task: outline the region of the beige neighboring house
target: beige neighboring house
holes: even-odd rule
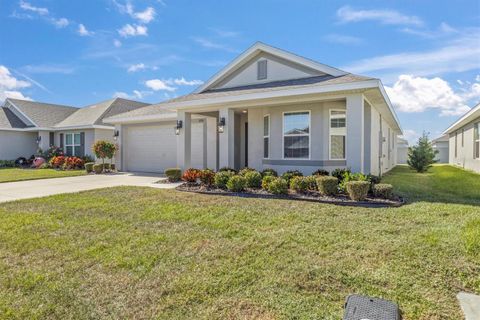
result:
[[[29,157],[37,152],[38,148],[45,150],[54,145],[62,147],[67,155],[78,156],[92,155],[91,146],[97,140],[114,141],[114,126],[103,122],[103,118],[113,116],[117,114],[127,112],[148,105],[144,103],[118,98],[102,102],[82,108],[7,98],[0,110],[0,160],[13,160],[19,157]]]
[[[407,140],[399,137],[397,139],[397,163],[400,164],[407,164],[408,156],[408,152],[409,144]]]
[[[449,139],[448,135],[444,134],[444,135],[432,140],[432,145],[433,149],[438,151],[437,156],[436,154],[435,160],[439,163],[449,163]]]
[[[157,104],[107,118],[104,122],[114,124],[119,132],[120,156],[116,157],[117,167],[125,171],[139,171],[162,172],[168,167],[217,169],[223,167],[241,168],[250,167],[260,170],[271,167],[281,173],[287,170],[298,169],[307,174],[320,168],[330,170],[349,167],[354,171],[380,175],[392,169],[397,163],[396,146],[397,136],[402,134],[400,124],[380,79],[356,75],[262,43],[257,43],[249,48],[192,93]]]
[[[480,104],[478,104],[453,124],[443,133],[449,136],[449,163],[455,165],[478,172],[480,172]]]

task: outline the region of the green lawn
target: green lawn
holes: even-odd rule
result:
[[[5,182],[9,182],[40,179],[53,178],[66,177],[84,175],[86,171],[82,170],[69,170],[63,171],[52,169],[32,169],[10,168],[0,168],[0,183]]]
[[[412,201],[403,207],[376,209],[346,207],[295,201],[254,199],[201,195],[149,188],[121,187],[0,204],[0,318],[61,319],[136,318],[181,319],[338,319],[342,317],[344,298],[351,293],[367,294],[397,301],[404,312],[404,319],[461,319],[461,312],[455,297],[459,290],[480,293],[480,176],[446,166],[435,166],[430,173],[420,176],[400,166],[384,180],[398,185],[399,190]]]

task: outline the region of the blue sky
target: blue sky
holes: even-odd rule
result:
[[[190,92],[200,83],[206,80],[236,56],[257,40],[351,72],[381,78],[394,104],[407,138],[412,142],[424,129],[436,137],[461,114],[480,101],[480,1],[474,1],[340,1],[234,1],[105,0],[85,1],[24,0],[20,1],[0,0],[1,25],[0,32],[0,101],[8,96],[69,105],[82,106],[118,96],[154,103]]]

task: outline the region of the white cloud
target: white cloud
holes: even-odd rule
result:
[[[61,18],[57,19],[55,18],[51,18],[50,21],[58,28],[63,28],[69,25],[69,20],[65,18]]]
[[[133,14],[136,19],[143,23],[148,23],[154,20],[156,13],[154,8],[153,7],[149,7],[144,10],[145,11],[139,12],[137,12]]]
[[[145,85],[155,91],[168,91],[172,92],[176,90],[176,88],[168,84],[164,81],[159,79],[154,79],[150,80],[145,81]]]
[[[118,48],[122,46],[121,40],[120,42],[118,39],[114,39],[113,43],[114,47]]]
[[[337,10],[337,16],[340,22],[347,23],[354,22],[369,21],[377,21],[383,24],[396,25],[410,25],[419,26],[423,25],[423,21],[419,18],[415,16],[411,16],[405,15],[397,11],[393,10],[356,10],[349,6],[343,6]]]
[[[94,34],[94,33],[88,30],[83,24],[79,24],[78,30],[77,31],[80,36],[90,36]]]
[[[138,63],[140,64],[135,64],[128,67],[127,71],[130,72],[135,72],[143,70],[147,69],[146,68],[146,67],[144,63]]]
[[[237,37],[240,33],[235,31],[225,30],[217,28],[208,28],[212,31],[218,36],[224,38],[230,38]]]
[[[480,75],[477,75],[475,79],[477,82],[480,82]]]
[[[386,90],[393,104],[398,111],[410,113],[421,112],[431,109],[439,110],[441,116],[450,116],[463,114],[470,109],[466,103],[469,100],[466,94],[455,93],[448,83],[443,79],[436,77],[431,79],[420,77],[416,77],[409,75],[401,75],[392,87],[386,87]]]
[[[420,76],[436,75],[447,72],[462,72],[472,70],[477,70],[480,63],[480,43],[478,39],[480,36],[480,28],[475,28],[462,31],[461,36],[457,36],[435,49],[426,51],[406,52],[363,59],[342,67],[345,70],[355,73],[361,73],[374,71],[383,73],[388,72],[396,74],[413,74]]]
[[[127,24],[117,31],[123,37],[128,38],[126,37],[141,36],[146,36],[148,30],[146,26],[138,25],[133,25]]]
[[[217,49],[229,52],[237,52],[236,50],[231,48],[228,46],[218,43],[202,37],[194,37],[193,40],[200,45],[205,48],[210,49]]]
[[[399,30],[405,33],[417,36],[424,38],[428,38],[430,39],[443,37],[451,35],[459,32],[458,30],[452,27],[443,21],[438,28],[437,30],[420,29],[408,28],[409,27]]]
[[[182,77],[180,78],[179,78],[164,80],[163,81],[168,84],[174,84],[182,86],[195,86],[203,84],[203,81],[199,80],[187,80],[183,77]]]
[[[347,45],[356,45],[360,44],[364,42],[364,40],[358,37],[351,36],[338,34],[329,34],[324,37],[324,39],[330,42],[335,43]]]
[[[21,67],[21,70],[29,74],[70,74],[74,73],[75,69],[75,68],[67,65],[47,64],[40,64],[38,65],[28,65]]]
[[[149,95],[153,93],[151,91],[147,91],[133,90],[131,95],[125,92],[119,91],[114,93],[113,95],[114,99],[116,97],[126,99],[143,99],[144,97]]]
[[[414,145],[415,143],[421,135],[419,133],[412,129],[404,129],[403,131],[403,135],[399,137],[406,139],[409,143],[410,145]]]
[[[49,14],[49,10],[46,8],[40,7],[36,7],[27,2],[23,1],[20,1],[19,6],[20,4],[20,8],[24,10],[29,11],[36,13],[40,15],[47,15]]]
[[[18,90],[32,86],[28,81],[19,80],[12,75],[7,67],[0,65],[0,101],[2,101],[9,97],[12,98],[26,99],[31,100],[30,98],[25,96]]]

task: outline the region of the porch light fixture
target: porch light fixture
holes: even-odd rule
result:
[[[176,127],[174,128],[175,130],[175,134],[178,135],[180,134],[180,130],[183,126],[183,124],[182,120],[177,120]]]
[[[225,118],[223,117],[219,119],[218,126],[218,131],[219,133],[223,133],[224,132],[225,122]]]
[[[37,136],[36,141],[37,144],[40,144],[41,140],[41,136]]]
[[[113,137],[115,141],[118,139],[119,135],[119,131],[117,130],[115,130],[114,133]]]

